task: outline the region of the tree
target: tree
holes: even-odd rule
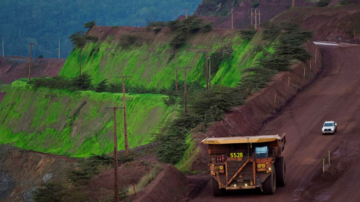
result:
[[[107,91],[108,87],[107,84],[107,80],[106,79],[102,81],[98,84],[98,85],[95,90],[97,92],[103,92]]]
[[[86,36],[84,32],[82,30],[71,35],[69,38],[71,42],[75,47],[80,49],[79,64],[79,75],[81,75],[81,57],[82,49],[86,44],[87,40],[88,41],[96,42],[98,38],[96,37],[90,36]]]
[[[74,78],[72,82],[73,82],[73,86],[78,89],[81,90],[88,90],[91,86],[91,79],[90,75],[86,74],[82,74],[82,75],[77,76],[79,77]]]
[[[95,26],[96,26],[96,21],[92,20],[94,21],[90,21],[84,24],[84,28],[86,28],[90,29]]]

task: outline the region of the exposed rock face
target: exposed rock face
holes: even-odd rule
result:
[[[32,202],[33,192],[44,183],[51,181],[62,180],[66,171],[76,165],[76,160],[66,157],[27,151],[5,145],[0,145],[0,202]]]
[[[14,181],[10,178],[10,176],[5,173],[0,171],[0,200],[3,199],[5,199],[13,189],[15,185]],[[0,164],[1,166],[1,162]]]

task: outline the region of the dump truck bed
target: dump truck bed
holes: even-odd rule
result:
[[[275,135],[270,135],[250,136],[243,136],[229,137],[211,138],[207,138],[203,140],[202,139],[202,143],[207,144],[237,144],[256,143],[260,143],[271,142],[279,140],[283,140],[281,139],[286,135],[280,136],[277,134]]]

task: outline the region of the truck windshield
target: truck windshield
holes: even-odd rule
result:
[[[324,126],[333,126],[333,123],[325,123]]]
[[[268,158],[268,147],[266,146],[262,147],[255,147],[255,158]]]

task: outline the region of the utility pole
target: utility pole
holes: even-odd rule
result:
[[[4,53],[4,37],[2,35],[2,57],[5,58]]]
[[[251,9],[251,26],[252,28],[254,24],[254,28],[255,30],[260,29],[260,10],[256,9]]]
[[[125,155],[127,156],[129,153],[128,143],[127,132],[127,124],[126,111],[126,107],[125,90],[125,78],[128,78],[132,76],[121,76],[116,78],[122,78],[123,97],[123,109],[124,115],[123,113],[124,117],[124,131],[125,147]]]
[[[211,55],[209,58],[209,89],[211,89]]]
[[[206,68],[205,66],[206,70],[206,74],[205,72],[206,76],[206,90],[208,90],[209,86],[208,82],[209,84],[209,78],[208,71],[209,73],[208,68],[208,54],[206,51],[205,55],[206,53],[206,58],[205,56],[206,62]]]
[[[234,28],[233,23],[234,25],[233,11],[234,10],[232,6],[231,11],[231,29],[233,29]]]
[[[81,70],[82,56],[81,58],[82,51],[82,47],[80,47],[80,55],[79,62],[80,60],[79,67],[79,74],[81,77]]]
[[[255,8],[255,17],[254,15],[255,23],[255,28],[257,31],[257,10]]]
[[[176,74],[176,95],[178,92],[178,71],[177,56],[177,50],[175,50],[175,60]]]
[[[258,28],[260,29],[260,25],[261,23],[260,18],[261,14],[260,16],[260,10],[258,10],[259,14],[258,12],[259,18]]]
[[[186,69],[190,68],[192,67],[184,67],[184,112],[187,113],[187,82]]]
[[[186,20],[188,17],[188,8],[186,8]]]
[[[117,150],[117,140],[116,117],[116,110],[119,109],[123,109],[123,107],[105,107],[108,108],[112,108],[114,113],[114,200],[115,202],[119,202],[119,191],[118,174],[118,167]]]
[[[28,80],[30,83],[31,77],[31,66],[32,52],[32,46],[36,44],[33,43],[29,43],[30,45],[30,51],[29,66],[29,71]]]
[[[58,57],[60,60],[60,37],[59,39],[59,44],[58,53]]]
[[[251,29],[253,26],[253,8],[251,8]]]
[[[154,22],[154,16],[155,15],[151,14],[151,22]]]

